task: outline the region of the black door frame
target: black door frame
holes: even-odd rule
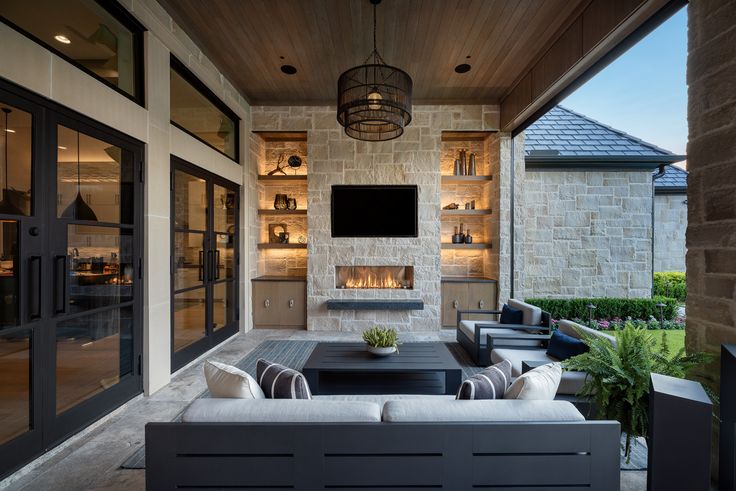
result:
[[[142,261],[144,248],[143,207],[144,143],[68,108],[0,79],[0,100],[32,114],[32,174],[31,217],[4,215],[0,217],[19,221],[18,249],[19,253],[19,326],[0,330],[2,336],[29,330],[31,334],[31,427],[29,431],[0,446],[0,478],[6,476],[144,391],[141,362],[143,337],[143,292]],[[56,193],[56,169],[57,123],[131,151],[134,159],[134,221],[131,228],[134,235],[134,284],[132,301],[81,313],[58,316],[54,313],[52,284],[54,276],[51,258],[54,252],[66,255],[66,234],[58,236],[54,233],[69,221],[57,218]],[[113,386],[56,416],[56,322],[126,306],[133,307],[133,371]],[[41,287],[38,292],[30,292],[30,256],[41,257]],[[40,318],[31,318],[30,307],[33,293],[40,297]],[[64,278],[67,292],[69,278]]]
[[[170,282],[170,306],[171,322],[170,326],[171,358],[171,369],[173,373],[233,335],[239,331],[240,308],[239,290],[240,240],[240,185],[237,184],[171,154],[170,181],[170,249],[171,253]],[[175,236],[177,229],[175,225],[175,171],[180,171],[205,180],[207,197],[206,228],[204,235],[203,256],[207,258],[209,253],[214,253],[216,249],[214,223],[214,184],[234,191],[236,199],[235,228],[233,242],[233,284],[234,314],[232,323],[213,332],[213,285],[224,281],[215,279],[211,261],[205,259],[203,266],[206,311],[205,320],[205,334],[203,338],[175,352],[175,277],[176,273],[175,254]]]

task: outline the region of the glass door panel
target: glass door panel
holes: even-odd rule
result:
[[[177,169],[174,179],[175,187],[174,193],[175,199],[174,205],[175,211],[175,228],[202,231],[207,230],[207,194],[206,181],[203,179]]]
[[[0,215],[18,215],[27,216],[31,215],[32,189],[32,153],[33,137],[32,133],[33,117],[30,113],[8,104],[0,103],[0,128],[2,132],[0,136],[0,186]]]
[[[198,232],[175,232],[174,239],[175,281],[174,287],[175,291],[204,285],[204,233]]]
[[[235,213],[237,210],[236,192],[214,183],[213,189],[214,195],[214,205],[213,209],[214,221],[214,231],[224,233],[234,233],[235,225]]]
[[[0,421],[4,422],[0,426],[0,444],[5,443],[31,430],[31,330],[22,330],[11,334],[0,334]]]
[[[174,301],[174,352],[179,351],[206,337],[206,288],[199,288],[197,289],[183,292],[175,294]]]
[[[107,227],[80,225],[69,225],[67,234],[69,274],[69,312],[73,313],[133,301],[134,252],[133,235],[132,230]]]
[[[216,269],[215,280],[231,279],[234,278],[236,269],[235,266],[234,235],[222,234],[216,234],[215,237],[216,241],[215,260]]]
[[[133,190],[134,182],[134,165],[133,152],[58,124],[57,159],[57,216],[61,218],[112,223],[132,224],[134,216]]]
[[[19,268],[18,245],[18,222],[11,220],[0,220],[0,328],[11,326],[15,326],[19,324],[19,313],[18,284]]]
[[[233,323],[235,319],[235,288],[233,282],[229,281],[215,284],[213,287],[213,330],[218,330]]]
[[[131,373],[133,369],[133,311],[131,307],[113,309],[57,323],[56,336],[57,355],[56,366],[56,413],[59,414],[119,383],[122,377]]]

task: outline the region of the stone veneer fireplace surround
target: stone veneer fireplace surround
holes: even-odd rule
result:
[[[306,131],[310,169],[307,196],[308,221],[307,248],[307,320],[309,330],[360,331],[378,324],[402,331],[431,331],[440,329],[441,283],[441,145],[443,131],[498,131],[498,106],[414,106],[414,120],[401,138],[387,142],[371,143],[356,141],[347,137],[334,119],[334,108],[326,106],[253,106],[251,118],[253,131]],[[337,184],[418,185],[418,236],[414,238],[332,238],[330,230],[330,188]],[[337,288],[335,266],[407,266],[413,266],[413,288],[373,288],[369,289]],[[510,162],[509,146],[510,134],[496,133],[494,143],[499,161],[491,167],[499,195],[507,195],[504,162]],[[328,308],[328,301],[348,305],[347,301],[378,302],[383,300],[408,305],[414,302],[422,306],[416,309],[357,310]],[[499,255],[499,287],[503,292],[508,281],[508,245],[506,231],[502,228],[496,249]],[[266,274],[257,258],[258,251],[253,247],[251,253],[258,270],[252,269],[251,276]],[[255,244],[259,233],[257,217],[252,217],[251,238]],[[498,211],[499,220],[509,214],[502,198]],[[255,187],[257,167],[254,163],[251,167],[253,186]]]

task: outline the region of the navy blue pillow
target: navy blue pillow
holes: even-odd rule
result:
[[[503,305],[502,311],[499,322],[502,324],[523,324],[523,313],[521,310],[513,308],[507,305]]]
[[[563,333],[558,330],[554,331],[548,344],[548,348],[546,354],[561,361],[565,360],[574,356],[588,352],[589,348],[583,341]]]

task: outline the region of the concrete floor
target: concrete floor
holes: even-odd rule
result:
[[[333,333],[284,330],[255,330],[245,334],[240,334],[178,372],[169,384],[150,397],[139,396],[60,446],[23,468],[0,483],[0,489],[28,491],[46,489],[61,490],[112,490],[131,491],[145,488],[145,470],[123,470],[118,467],[137,449],[144,444],[144,424],[153,421],[170,421],[206,388],[202,370],[203,359],[212,357],[227,363],[235,363],[266,339],[318,340],[343,341],[359,339],[357,333]],[[646,472],[624,470],[621,474],[621,490],[633,491],[646,490]],[[454,341],[454,330],[441,332],[401,334],[404,341]]]

